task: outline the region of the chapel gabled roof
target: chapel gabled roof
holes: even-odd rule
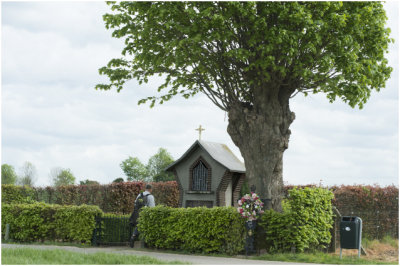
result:
[[[246,169],[244,163],[239,160],[227,146],[228,145],[218,143],[205,141],[201,140],[196,140],[196,142],[177,160],[166,168],[166,171],[171,170],[176,165],[186,158],[186,156],[192,152],[196,147],[200,147],[204,149],[213,159],[225,167],[232,172],[245,173]]]

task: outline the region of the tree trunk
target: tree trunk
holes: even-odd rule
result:
[[[295,118],[295,114],[289,110],[289,93],[261,89],[254,92],[255,98],[253,105],[242,103],[230,107],[228,111],[229,122],[227,130],[236,146],[238,146],[245,162],[246,174],[250,189],[256,192],[265,203],[265,209],[273,209],[277,211],[282,211],[281,201],[283,185],[282,166],[283,153],[288,147],[290,132],[289,127]]]

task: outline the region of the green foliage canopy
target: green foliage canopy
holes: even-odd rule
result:
[[[331,102],[339,98],[354,108],[357,104],[361,109],[370,96],[372,90],[379,90],[384,86],[392,70],[384,56],[389,44],[393,40],[389,38],[390,29],[385,28],[386,17],[382,2],[363,2],[117,2],[108,2],[113,12],[103,16],[107,29],[113,29],[112,37],[123,38],[125,42],[121,58],[112,59],[107,65],[99,70],[100,74],[107,75],[110,80],[110,84],[97,84],[96,89],[108,90],[115,87],[119,93],[127,80],[137,79],[139,83],[146,82],[152,75],[164,75],[165,81],[157,90],[169,89],[159,97],[153,96],[140,100],[138,104],[150,101],[153,107],[157,100],[161,104],[179,93],[187,98],[203,91],[220,109],[228,110],[231,105],[238,102],[253,103],[255,98],[255,88],[261,88],[266,90],[278,88],[293,97],[298,93],[324,93]]]
[[[10,184],[14,185],[16,183],[17,179],[17,175],[13,166],[11,165],[6,164],[2,164],[1,169],[1,184]]]
[[[174,180],[173,174],[165,172],[164,169],[175,160],[173,158],[170,154],[165,148],[159,148],[156,154],[149,158],[147,165],[142,163],[139,158],[130,156],[129,158],[121,162],[120,166],[123,171],[126,175],[128,181],[153,181],[157,182],[162,181],[170,181]]]
[[[69,169],[56,168],[52,169],[51,173],[53,185],[57,187],[60,186],[68,185],[72,185],[74,184],[76,179],[71,170]]]
[[[143,181],[147,179],[148,175],[147,169],[146,169],[145,165],[141,162],[139,158],[129,156],[129,158],[121,162],[120,166],[123,171],[127,177],[128,182],[129,181],[135,181],[133,180],[139,181]]]
[[[165,149],[163,148],[159,148],[158,152],[149,159],[147,166],[148,174],[152,177],[154,182],[166,181],[170,181],[174,180],[174,177],[172,173],[164,171],[165,168],[169,165],[174,162],[174,160],[170,153]]]

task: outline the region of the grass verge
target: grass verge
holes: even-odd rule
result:
[[[81,248],[89,248],[96,247],[89,244],[83,244],[72,242],[66,242],[50,241],[46,241],[28,242],[18,242],[10,240],[7,241],[3,240],[2,239],[2,244],[14,244],[33,245],[31,246],[37,245],[50,246],[48,245],[55,246],[71,246]]]
[[[358,265],[362,264],[364,265],[368,264],[373,265],[382,264],[386,265],[391,264],[395,265],[399,263],[397,262],[380,261],[367,259],[361,257],[359,260],[357,256],[344,256],[341,260],[338,255],[326,253],[317,252],[315,253],[304,253],[294,254],[290,253],[270,254],[265,254],[257,257],[253,257],[253,259],[260,260],[274,261],[297,262],[311,263],[322,264],[345,264]]]
[[[100,252],[92,253],[84,253],[62,250],[43,250],[28,248],[2,248],[1,257],[1,264],[14,265],[20,265],[35,264],[44,265],[67,264],[89,265],[122,264],[158,265],[171,264],[189,264],[185,262],[173,261],[163,261],[146,256],[125,255]]]

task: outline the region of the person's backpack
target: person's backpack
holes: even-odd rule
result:
[[[139,213],[142,208],[148,204],[147,201],[149,199],[147,199],[150,194],[143,195],[143,191],[136,200],[134,205],[134,209],[129,219],[130,225],[135,226],[136,226],[138,217],[139,217]]]

